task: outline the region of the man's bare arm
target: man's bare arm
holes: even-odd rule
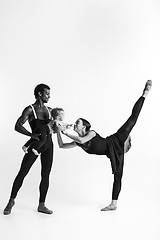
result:
[[[29,118],[32,113],[32,111],[31,107],[26,107],[23,111],[21,116],[18,119],[15,125],[15,130],[18,132],[27,136],[29,136],[38,140],[39,140],[38,136],[35,134],[33,134],[30,132],[23,126],[24,124]]]

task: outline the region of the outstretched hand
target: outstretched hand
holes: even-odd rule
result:
[[[58,131],[61,131],[62,132],[66,130],[66,126],[60,125],[57,126]]]
[[[63,124],[57,124],[57,128],[59,132],[60,131],[64,133],[67,129],[69,129],[73,127],[73,124],[61,123]]]
[[[65,123],[63,125],[67,128],[65,129],[69,129],[73,127],[73,124],[69,124]]]

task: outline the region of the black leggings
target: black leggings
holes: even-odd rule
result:
[[[52,136],[48,136],[47,140],[41,154],[41,180],[39,188],[40,192],[40,195],[39,202],[45,202],[45,200],[47,192],[49,185],[49,177],[52,165],[53,159],[53,143],[51,137]],[[28,173],[31,167],[37,158],[39,156],[36,156],[32,151],[30,147],[27,154],[25,154],[24,158],[23,158],[21,166],[17,176],[16,177],[14,181],[12,189],[10,198],[16,198],[18,192],[22,185],[23,181],[25,177]]]
[[[116,134],[118,138],[119,138],[122,143],[124,143],[132,129],[135,125],[137,121],[138,117],[143,105],[145,98],[141,96],[135,104],[133,108],[131,116],[128,119],[124,124],[117,132]],[[121,190],[121,181],[123,173],[124,158],[124,154],[120,154],[119,159],[120,157],[120,163],[117,167],[117,171],[114,175],[114,180],[112,194],[112,200],[117,200],[120,192]]]

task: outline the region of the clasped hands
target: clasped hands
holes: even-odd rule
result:
[[[61,133],[65,134],[67,129],[69,129],[74,125],[70,124],[65,124],[67,123],[61,125],[59,123],[57,127],[58,129],[58,131],[63,132]]]

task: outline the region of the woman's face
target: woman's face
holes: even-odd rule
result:
[[[78,132],[77,133],[81,132],[84,128],[83,121],[80,119],[79,119],[75,122],[74,127],[74,131]]]

